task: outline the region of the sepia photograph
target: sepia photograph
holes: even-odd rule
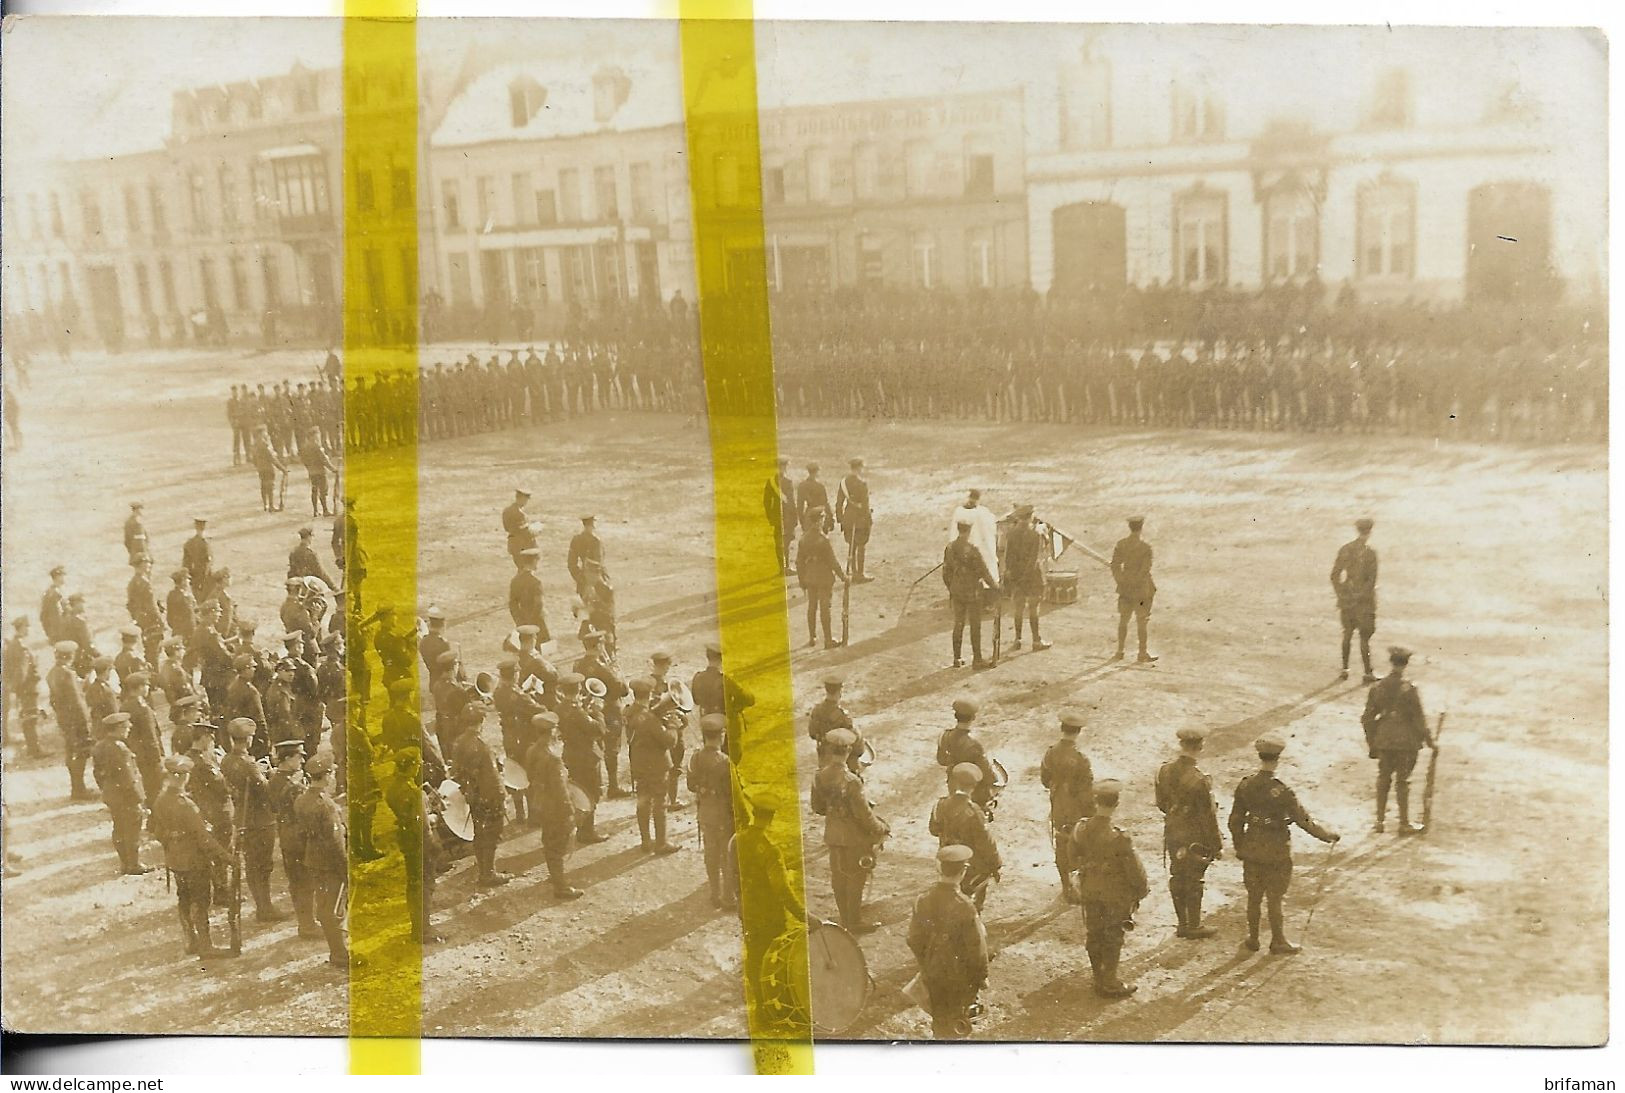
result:
[[[0,287],[3,328],[4,880],[0,1024],[26,1034],[752,1041],[763,1070],[817,1042],[1602,1045],[1609,1039],[1608,41],[1587,28],[417,18],[413,21],[7,15],[3,30]]]

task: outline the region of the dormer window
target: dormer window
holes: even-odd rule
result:
[[[546,102],[546,90],[537,81],[529,77],[520,77],[509,83],[511,123],[514,128],[524,128]]]
[[[619,69],[604,69],[595,74],[592,81],[593,87],[594,119],[597,124],[607,123],[613,116],[616,111],[627,99],[630,89],[630,81]]]

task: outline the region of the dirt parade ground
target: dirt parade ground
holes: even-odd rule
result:
[[[866,776],[876,811],[892,825],[868,895],[881,928],[861,940],[875,987],[851,1038],[929,1039],[931,1021],[901,991],[916,969],[905,941],[910,909],[937,869],[926,817],[944,788],[934,749],[957,697],[979,702],[978,736],[1011,775],[992,827],[1006,864],[984,912],[994,958],[973,1038],[1007,1040],[1601,1043],[1607,1032],[1606,455],[1604,447],[1496,445],[1406,437],[1100,429],[1055,424],[792,420],[779,441],[795,472],[815,458],[832,490],[850,455],[866,457],[876,516],[867,584],[853,589],[848,647],[804,649],[803,593],[788,581],[797,711],[806,716],[830,671],[846,675],[846,704],[879,757]],[[192,353],[40,360],[16,393],[21,431],[5,455],[5,617],[36,613],[51,565],[65,563],[105,652],[117,650],[128,570],[120,530],[131,500],[144,501],[161,596],[195,515],[209,517],[216,564],[229,565],[241,614],[274,632],[287,556],[309,516],[303,471],[295,467],[282,514],[260,513],[253,468],[232,468],[224,399],[231,383],[309,378],[320,353]],[[440,880],[434,918],[448,941],[424,952],[423,1031],[428,1036],[737,1037],[745,1034],[738,921],[710,905],[691,808],[673,815],[677,855],[640,854],[631,799],[599,808],[600,844],[574,850],[569,875],[586,897],[562,904],[549,896],[538,831],[508,828],[497,861],[517,879],[501,890],[476,889],[469,858]],[[716,631],[710,459],[700,421],[630,411],[422,445],[418,611],[439,604],[470,673],[493,669],[511,625],[505,602],[511,567],[498,515],[518,483],[533,489],[549,615],[564,660],[576,656],[564,558],[580,512],[595,512],[617,591],[621,670],[636,675],[664,645],[687,680]],[[244,956],[205,964],[185,955],[164,871],[120,877],[102,804],[69,801],[60,734],[45,720],[43,760],[7,747],[4,792],[16,870],[4,883],[5,1023],[16,1031],[332,1035],[346,1030],[347,993],[322,944],[244,915]],[[999,516],[1017,504],[1105,554],[1137,512],[1156,551],[1155,666],[1113,661],[1116,601],[1107,569],[1074,548],[1057,565],[1079,572],[1079,602],[1045,609],[1046,651],[1010,651],[993,670],[951,669],[945,589],[933,575],[901,610],[910,585],[941,559],[950,512],[972,486]],[[1286,931],[1304,950],[1292,958],[1245,951],[1241,867],[1228,850],[1207,874],[1208,941],[1176,940],[1151,781],[1184,726],[1202,727],[1222,823],[1265,731],[1287,740],[1280,773],[1317,820],[1345,836],[1334,848],[1299,834]],[[1371,515],[1382,563],[1377,651],[1404,642],[1430,723],[1445,711],[1433,829],[1416,840],[1372,833],[1374,772],[1359,725],[1365,686],[1337,680],[1339,628],[1328,570],[1361,515]],[[1096,774],[1124,781],[1119,815],[1152,879],[1122,956],[1135,996],[1110,1002],[1093,994],[1079,909],[1060,898],[1038,765],[1067,707],[1087,717],[1080,743]],[[815,756],[803,730],[800,760],[808,906],[834,918],[821,820],[805,809]],[[324,564],[332,522],[313,523]],[[287,904],[280,865],[272,889]]]

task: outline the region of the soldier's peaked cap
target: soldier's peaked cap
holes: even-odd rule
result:
[[[273,748],[280,752],[284,751],[291,755],[296,749],[302,750],[304,746],[304,741],[298,737],[293,739],[281,740],[273,743]]]
[[[583,524],[592,523],[596,519],[595,514],[589,514],[581,514],[580,519]]]
[[[113,668],[114,664],[113,658],[105,655],[95,657],[91,665],[95,670],[104,672]]]
[[[305,762],[305,772],[314,778],[319,778],[333,771],[334,765],[331,759],[324,755],[318,754]]]
[[[952,710],[956,720],[965,721],[973,719],[977,715],[979,707],[975,702],[968,699],[957,699],[952,704]]]
[[[646,677],[640,677],[633,679],[630,683],[630,688],[635,695],[643,696],[647,696],[652,693],[654,686],[654,681]]]
[[[133,625],[126,625],[119,630],[120,638],[127,642],[139,639],[141,635],[141,631]]]
[[[1194,727],[1182,727],[1176,731],[1177,738],[1183,743],[1201,743],[1206,739],[1204,730]]]
[[[437,606],[431,606],[425,613],[425,619],[429,621],[444,621],[446,617],[444,610]]]
[[[828,732],[823,739],[826,746],[833,749],[849,749],[857,742],[857,736],[849,730],[837,728]]]
[[[651,661],[658,662],[669,662],[673,660],[671,653],[665,649],[661,649],[651,653]]]
[[[1115,798],[1121,793],[1121,783],[1115,779],[1103,779],[1093,783],[1093,793],[1097,798],[1106,797]]]
[[[1284,751],[1285,743],[1280,736],[1272,733],[1258,738],[1255,742],[1255,749],[1261,758],[1270,758],[1278,756]]]
[[[102,719],[101,724],[104,728],[114,728],[121,725],[127,725],[131,720],[131,715],[126,712],[118,712],[106,716]]]
[[[413,680],[408,678],[396,680],[389,685],[388,692],[392,697],[403,697],[409,695],[417,683]]]
[[[78,652],[78,646],[76,642],[69,640],[63,640],[55,643],[53,647],[56,655],[72,655]]]
[[[456,651],[452,650],[447,650],[439,654],[436,660],[437,664],[449,666],[457,663],[458,659],[458,655]]]
[[[952,768],[952,775],[955,780],[968,782],[973,785],[979,783],[983,777],[981,769],[974,764],[966,762],[958,764]]]
[[[1356,520],[1354,525],[1358,531],[1370,531],[1374,526],[1374,521],[1368,517],[1363,517]]]
[[[558,687],[567,688],[578,688],[584,683],[584,676],[578,673],[572,671],[560,675],[556,682]]]
[[[840,675],[831,673],[824,676],[821,681],[823,686],[827,689],[837,689],[844,686],[844,678]]]
[[[854,457],[849,460],[849,466],[856,467],[864,465],[865,460],[861,457]]]
[[[1413,656],[1413,652],[1409,648],[1402,646],[1397,645],[1389,647],[1388,653],[1391,661],[1406,662]]]
[[[515,486],[514,491],[517,494],[528,497],[532,495],[530,489],[525,486]]]
[[[254,657],[247,653],[239,653],[233,660],[233,667],[240,671],[253,665],[254,663]]]
[[[122,678],[121,683],[126,690],[150,682],[150,676],[147,672],[141,671],[135,671]]]
[[[257,723],[251,718],[235,718],[229,724],[228,728],[231,736],[238,739],[251,739],[257,731]]]
[[[1085,719],[1082,713],[1076,710],[1064,710],[1060,715],[1060,724],[1063,730],[1077,731],[1082,729],[1085,724]]]
[[[705,645],[705,653],[710,657],[720,657],[722,654],[722,649],[720,644],[716,642],[710,642]]]
[[[974,855],[972,848],[959,844],[950,844],[940,848],[937,854],[938,862],[944,864],[961,864],[968,863]]]
[[[163,764],[165,771],[171,774],[186,774],[192,770],[194,765],[192,760],[180,755],[172,755],[165,758]]]
[[[198,705],[200,700],[196,694],[185,694],[176,698],[171,704],[171,708],[190,708]]]
[[[299,538],[309,538],[313,537],[313,529],[307,525],[299,529],[298,534]]]
[[[11,621],[11,625],[15,628],[21,628],[27,625],[29,621],[27,615],[21,615],[14,617]]]
[[[538,636],[540,633],[540,627],[535,624],[526,624],[518,627],[517,632],[522,636]]]
[[[711,737],[719,735],[726,731],[727,723],[726,715],[721,714],[706,714],[700,720],[700,726],[702,733],[705,737]]]
[[[67,570],[65,566],[60,564],[52,567],[49,571],[49,575],[53,577],[62,576],[66,574]]]

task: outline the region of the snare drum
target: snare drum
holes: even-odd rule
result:
[[[1050,604],[1066,605],[1076,603],[1078,599],[1078,571],[1065,571],[1055,570],[1046,575],[1043,601]]]

